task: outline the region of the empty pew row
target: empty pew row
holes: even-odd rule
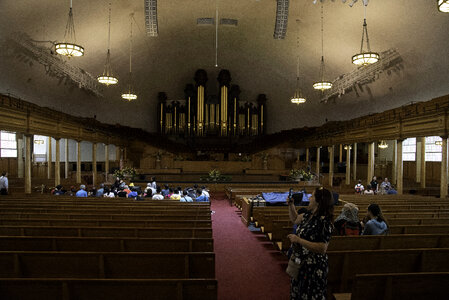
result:
[[[107,220],[143,220],[147,221],[156,220],[166,221],[173,220],[210,220],[211,218],[210,212],[189,214],[187,211],[184,215],[182,212],[174,213],[167,213],[163,214],[161,213],[140,215],[132,214],[109,214],[111,215],[86,213],[87,214],[63,213],[45,213],[23,212],[19,213],[15,212],[4,212],[0,212],[0,219],[6,220],[9,219],[46,219],[57,220],[84,219]]]
[[[449,249],[445,248],[443,249],[417,249],[383,250],[328,251],[329,263],[329,268],[328,283],[332,289],[332,292],[351,292],[353,282],[356,275],[365,274],[400,273],[433,272],[447,272],[449,269],[449,261],[447,258],[449,254]]]
[[[210,252],[113,252],[66,252],[9,251],[0,253],[0,278],[126,278],[165,279],[188,278],[215,278],[215,272],[214,253]]]
[[[422,272],[418,273],[397,273],[375,274],[366,274],[356,275],[353,283],[351,300],[375,300],[382,299],[386,300],[405,299],[423,300],[426,299],[442,299],[447,298],[447,288],[449,285],[449,272]]]
[[[69,227],[37,226],[0,226],[0,236],[48,236],[85,237],[124,237],[147,238],[212,238],[212,228],[174,228],[176,227],[170,228],[159,227],[153,228],[138,228],[106,227],[91,227],[73,226]]]
[[[173,209],[169,210],[165,209],[161,210],[157,209],[141,209],[113,208],[107,207],[95,209],[84,208],[60,209],[55,209],[37,208],[39,207],[31,208],[24,208],[8,207],[6,208],[1,208],[1,211],[5,213],[61,213],[82,214],[86,213],[95,214],[104,214],[108,215],[113,214],[137,214],[141,215],[150,214],[170,214],[174,215],[178,214],[185,215],[183,214],[199,215],[210,214],[210,209],[204,210]]]
[[[100,237],[28,237],[6,236],[0,236],[0,251],[65,251],[112,252],[213,252],[213,238],[134,238],[118,237],[114,238]]]
[[[13,225],[17,226],[21,225],[28,226],[80,226],[103,227],[139,227],[143,228],[150,227],[159,227],[163,228],[178,227],[192,228],[196,227],[201,228],[211,228],[212,224],[210,220],[168,220],[170,221],[162,220],[143,221],[133,220],[95,220],[83,219],[79,220],[75,219],[65,220],[39,219],[0,219],[0,225]]]
[[[10,299],[33,300],[39,299],[54,300],[66,300],[75,299],[80,300],[103,299],[125,300],[136,299],[141,299],[164,300],[168,299],[179,300],[217,300],[217,281],[213,279],[71,279],[7,278],[0,278],[0,293],[3,299]]]

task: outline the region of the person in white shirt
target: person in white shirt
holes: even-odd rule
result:
[[[373,195],[375,194],[373,189],[372,189],[371,185],[367,185],[367,189],[365,190],[364,190],[363,194],[366,195]]]
[[[105,187],[104,190],[104,192],[103,197],[110,198],[115,198],[115,196],[114,192],[112,192],[109,188]]]
[[[156,191],[157,187],[156,178],[154,177],[152,177],[151,182],[152,180],[151,184],[151,188],[155,189],[154,190],[154,194]]]
[[[360,180],[359,179],[358,184],[355,185],[355,193],[359,194],[363,194],[364,188],[363,184],[362,186],[362,181]]]
[[[0,195],[8,195],[8,188],[9,188],[8,184],[8,180],[7,175],[8,175],[6,171],[4,171],[1,176],[0,179]]]
[[[204,186],[200,187],[202,188],[202,195],[204,195],[208,200],[210,197],[210,195],[206,187]]]
[[[152,196],[152,200],[164,200],[164,196],[161,193],[161,188],[159,187],[157,187],[156,192],[157,193]]]

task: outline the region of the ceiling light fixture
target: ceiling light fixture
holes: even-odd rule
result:
[[[381,140],[379,144],[378,143],[378,147],[381,149],[385,149],[388,148],[388,145],[385,140]]]
[[[352,151],[352,146],[348,145],[345,145],[344,148],[344,150],[348,150],[348,146],[350,151],[351,149]]]
[[[356,54],[352,57],[352,63],[356,65],[364,66],[378,62],[380,58],[379,54],[371,51],[370,46],[367,26],[366,17],[366,13],[367,3],[368,2],[364,3],[364,21],[363,26],[362,37],[360,53]],[[367,51],[364,51],[363,47],[364,45],[364,41],[365,35],[366,33],[366,37]]]
[[[440,12],[449,13],[449,0],[438,0],[438,9]]]
[[[117,78],[113,76],[113,74],[110,62],[110,39],[111,19],[111,3],[109,3],[109,13],[108,34],[108,45],[107,56],[103,74],[97,77],[98,82],[99,82],[108,86],[113,85],[118,83],[118,79]]]
[[[440,146],[442,146],[442,140],[437,140],[436,142],[435,140],[435,145]]]
[[[134,93],[132,85],[132,33],[133,17],[133,13],[131,13],[130,16],[131,23],[130,36],[130,58],[129,63],[130,61],[129,75],[128,90],[120,96],[124,99],[130,101],[135,100],[137,99],[137,95],[135,94]]]
[[[72,5],[72,0],[70,0],[70,7],[68,20],[66,26],[64,37],[64,42],[60,43],[56,43],[55,46],[56,53],[69,57],[69,58],[74,56],[76,57],[84,55],[84,48],[81,46],[76,44],[76,40],[74,22],[73,18]]]
[[[320,70],[320,81],[313,84],[314,89],[323,91],[331,88],[332,87],[332,83],[324,80],[325,69],[324,56],[324,12],[323,5],[321,2],[321,48],[322,52]]]
[[[306,102],[306,100],[303,96],[299,85],[299,78],[300,64],[300,60],[299,41],[299,20],[296,20],[298,25],[297,42],[297,68],[296,85],[296,89],[294,95],[291,99],[291,103],[296,104],[298,105]]]

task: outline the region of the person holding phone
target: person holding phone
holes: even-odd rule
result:
[[[299,269],[297,277],[291,277],[290,299],[326,299],[327,291],[328,257],[326,253],[328,245],[333,229],[333,195],[329,190],[319,187],[315,191],[310,199],[310,203],[307,212],[298,215],[292,199],[288,198],[289,215],[292,222],[297,225],[296,234],[289,234],[288,237],[292,244],[292,260],[297,264]]]

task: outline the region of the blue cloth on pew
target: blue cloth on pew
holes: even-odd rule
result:
[[[262,195],[264,199],[266,202],[271,204],[284,203],[286,204],[287,199],[289,194],[289,192],[272,192],[270,193],[262,193]]]

